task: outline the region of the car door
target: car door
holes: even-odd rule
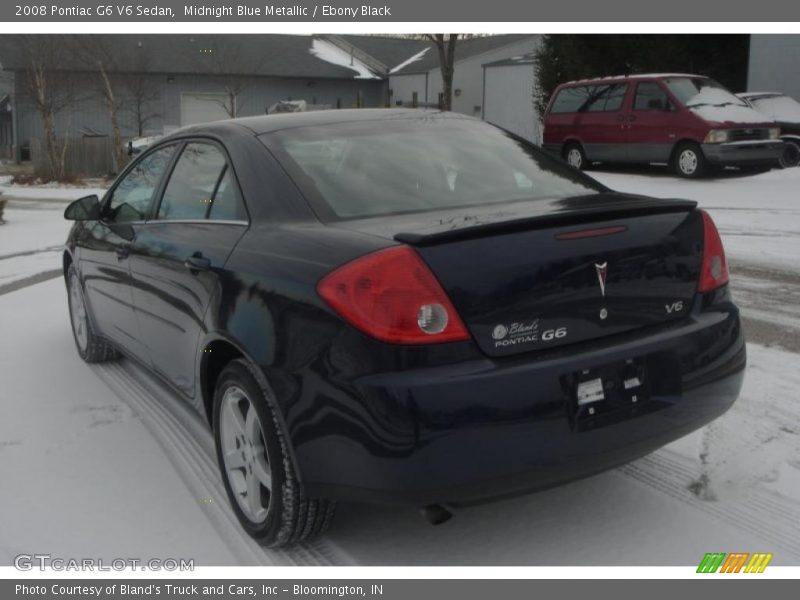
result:
[[[146,345],[152,366],[186,395],[193,397],[197,349],[200,336],[206,329],[204,321],[209,302],[218,295],[225,261],[248,226],[247,215],[233,169],[223,148],[218,144],[208,141],[192,140],[184,144],[160,193],[160,199],[151,219],[141,227],[131,248],[131,281],[133,298],[142,338]]]
[[[625,111],[625,102],[629,84],[623,81],[622,83],[605,83],[587,87],[587,98],[580,110],[580,114],[578,118],[580,134],[587,158],[594,161],[623,162],[628,160],[627,135],[627,127]]]
[[[175,146],[166,146],[146,154],[135,161],[104,198],[99,221],[87,222],[79,240],[81,274],[85,284],[86,299],[93,317],[93,325],[100,333],[134,355],[141,356],[142,351],[137,320],[134,313],[130,282],[129,255],[131,245],[148,214],[156,191],[174,151]]]
[[[669,161],[673,146],[677,140],[676,123],[677,113],[666,92],[657,81],[641,81],[636,84],[632,106],[628,121],[628,140],[630,145],[631,155],[636,162],[665,163]]]

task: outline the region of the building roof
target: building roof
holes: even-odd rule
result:
[[[347,66],[353,62],[346,52],[328,43],[325,36],[270,35],[229,35],[191,34],[171,35],[104,34],[98,35],[38,36],[42,38],[50,37],[48,43],[61,44],[64,50],[58,53],[58,68],[75,72],[88,70],[87,63],[74,48],[100,47],[111,56],[111,70],[118,72],[142,72],[168,74],[218,74],[228,76],[247,75],[287,77],[350,79],[355,77],[368,78],[383,78],[385,73],[364,72],[364,64],[356,64],[354,68]],[[416,54],[426,41],[368,36],[339,36],[389,68]],[[2,35],[0,39],[0,62],[5,70],[23,70],[27,63],[25,47],[31,43],[40,43],[33,36],[15,35]],[[325,44],[325,51],[312,53],[312,47]]]
[[[373,57],[382,63],[390,70],[404,62],[421,51],[431,46],[430,42],[425,40],[379,36],[355,35],[340,35],[339,37]]]
[[[535,37],[531,34],[513,34],[509,35],[495,35],[463,39],[459,39],[456,44],[455,55],[455,61],[458,62],[502,47],[525,39]],[[431,51],[426,53],[418,60],[410,63],[395,73],[400,75],[424,73],[439,67],[439,59],[438,52]]]
[[[498,67],[505,66],[528,65],[535,64],[536,58],[535,53],[527,53],[527,54],[516,56],[506,59],[495,61],[481,65],[484,67]]]

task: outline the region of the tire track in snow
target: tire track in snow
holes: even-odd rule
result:
[[[619,473],[722,521],[766,539],[796,556],[800,556],[800,510],[790,502],[766,490],[754,487],[746,502],[731,502],[724,500],[702,500],[690,491],[689,486],[702,475],[701,470],[689,460],[669,450],[660,450],[639,460],[619,468]],[[755,504],[761,510],[753,510]]]
[[[127,360],[116,363],[92,366],[92,368],[117,396],[141,416],[144,424],[168,456],[187,487],[195,494],[202,510],[241,565],[321,565],[350,564],[349,560],[342,551],[324,538],[294,546],[285,550],[272,550],[261,547],[244,532],[230,506],[220,476],[215,453],[213,439],[207,426],[193,409],[173,396],[140,367]]]

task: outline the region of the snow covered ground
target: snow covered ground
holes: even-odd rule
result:
[[[46,552],[64,557],[113,557],[126,556],[195,558],[197,565],[268,564],[345,564],[690,565],[710,551],[774,552],[773,564],[800,564],[800,372],[792,340],[800,339],[800,269],[787,258],[798,257],[800,169],[691,183],[658,173],[592,172],[601,181],[618,190],[697,199],[716,219],[731,257],[733,290],[744,314],[749,343],[749,365],[743,394],[733,408],[713,424],[629,465],[589,479],[533,495],[458,511],[454,519],[439,527],[428,526],[414,510],[342,505],[331,532],[319,541],[285,552],[263,550],[243,535],[228,506],[215,463],[211,436],[201,418],[169,394],[158,382],[129,361],[90,367],[78,359],[71,337],[63,282],[59,279],[3,291],[3,283],[60,268],[60,253],[52,248],[63,243],[68,226],[61,218],[65,201],[19,199],[6,209],[7,224],[0,226],[0,401],[5,409],[0,424],[0,564],[8,564],[20,552]]]

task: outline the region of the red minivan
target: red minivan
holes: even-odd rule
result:
[[[777,163],[782,151],[779,128],[718,83],[708,77],[686,74],[651,74],[622,76],[576,81],[560,85],[552,96],[544,116],[543,148],[562,157],[573,167],[585,168],[594,162],[637,163],[665,163],[671,165],[680,176],[701,177],[711,165],[728,166],[769,166]]]

